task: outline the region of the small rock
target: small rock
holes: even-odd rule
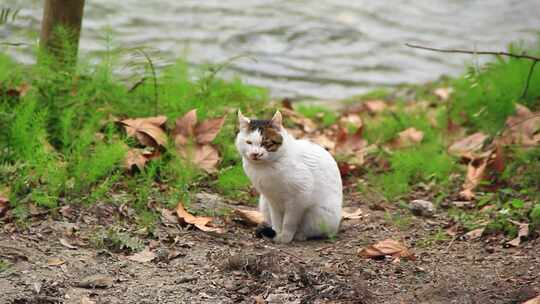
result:
[[[113,284],[113,278],[109,276],[103,275],[101,275],[97,274],[99,275],[92,275],[87,277],[83,279],[77,284],[76,285],[77,287],[86,288],[107,288],[112,286]]]
[[[414,200],[409,203],[409,208],[412,213],[419,216],[431,217],[434,215],[435,209],[433,203],[429,201],[423,200]]]
[[[452,203],[451,201],[451,206],[453,206],[457,208],[472,208],[474,205],[474,203],[470,201],[453,201]]]

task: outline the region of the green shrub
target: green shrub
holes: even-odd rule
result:
[[[496,62],[489,63],[478,70],[472,66],[464,77],[458,78],[453,82],[454,90],[451,111],[455,121],[469,123],[472,127],[480,129],[490,134],[494,134],[503,127],[507,117],[515,112],[515,104],[519,102],[531,108],[538,107],[537,99],[540,95],[540,69],[536,68],[531,78],[527,96],[521,99],[531,64],[528,60],[509,58],[497,58]],[[524,50],[515,46],[510,46],[510,52],[521,54]],[[539,55],[540,51],[533,51],[534,55]]]

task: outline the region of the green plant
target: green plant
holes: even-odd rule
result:
[[[512,58],[497,58],[496,62],[489,63],[479,69],[473,66],[468,71],[463,77],[456,79],[453,83],[454,90],[451,110],[453,118],[459,122],[465,122],[490,134],[494,134],[502,128],[507,117],[514,113],[517,102],[533,108],[538,106],[536,99],[540,94],[540,69],[536,68],[531,78],[527,95],[522,97],[528,73],[531,65],[531,61]],[[512,44],[509,48],[510,52],[518,54],[524,52],[522,48]],[[540,54],[536,49],[533,54]]]
[[[337,116],[335,112],[327,108],[321,106],[309,105],[300,105],[296,110],[303,115],[313,120],[321,123],[323,127],[328,127],[333,124],[337,121]]]
[[[226,195],[235,197],[239,195],[239,192],[247,190],[250,184],[250,182],[244,172],[241,164],[238,164],[230,168],[223,170],[220,174],[217,181],[217,187],[222,193]]]
[[[98,230],[90,239],[90,241],[94,247],[99,248],[105,248],[110,250],[114,252],[137,252],[143,249],[143,243],[137,238],[133,237],[126,233],[120,231],[116,228],[109,228],[107,229]]]
[[[446,152],[443,146],[436,142],[432,142],[423,144],[406,149],[395,151],[390,157],[391,171],[373,177],[376,184],[387,198],[391,199],[408,192],[413,184],[423,181],[435,180],[441,185],[447,184],[449,175],[454,167],[454,161]]]

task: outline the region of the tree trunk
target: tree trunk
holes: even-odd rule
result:
[[[84,8],[85,0],[45,0],[44,5],[42,24],[40,39],[40,47],[45,50],[47,54],[51,55],[56,62],[67,67],[71,67],[75,65],[77,58],[79,40]]]

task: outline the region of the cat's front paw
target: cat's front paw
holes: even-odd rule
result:
[[[275,238],[274,236],[274,242],[278,243],[282,243],[284,244],[289,243],[293,240],[294,234],[282,232],[282,233],[277,234]]]

